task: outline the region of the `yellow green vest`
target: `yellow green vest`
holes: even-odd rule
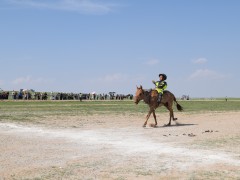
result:
[[[159,92],[157,93],[162,93],[167,87],[167,83],[164,81],[158,81],[154,84],[156,85],[156,90]]]

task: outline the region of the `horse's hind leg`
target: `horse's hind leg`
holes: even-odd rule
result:
[[[173,112],[173,116],[172,116],[174,121],[178,120],[176,119],[178,118],[174,118],[174,114]]]
[[[177,118],[174,118],[174,116],[173,109],[170,107],[166,107],[169,111],[170,118],[169,119],[169,123],[166,125],[169,126],[171,125],[171,120],[173,117],[173,120],[177,120]]]
[[[166,125],[170,126],[171,124],[171,120],[173,116],[173,111],[170,107],[169,109],[170,113],[169,123]]]
[[[174,121],[178,120],[176,119],[178,118],[174,118],[174,114],[173,109],[171,106],[170,110],[171,108],[170,113],[173,120]]]
[[[169,108],[170,114],[170,118],[169,125],[171,125],[171,119],[172,117],[173,121],[176,121],[178,119],[174,117],[174,113],[172,108]]]

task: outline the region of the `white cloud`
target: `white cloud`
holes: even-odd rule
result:
[[[16,85],[27,84],[31,85],[34,84],[43,84],[53,81],[49,79],[40,78],[42,77],[38,78],[35,78],[35,79],[30,76],[25,76],[27,77],[19,77],[12,81],[12,83]]]
[[[13,82],[11,83],[16,84],[29,83],[30,81],[30,76],[26,76],[28,77],[21,77],[17,78],[14,80],[13,81]]]
[[[105,82],[111,82],[118,81],[122,81],[127,79],[127,75],[126,74],[116,73],[115,74],[107,75],[103,77],[98,78],[98,81]]]
[[[205,64],[208,60],[205,58],[199,58],[192,61],[194,64]]]
[[[113,8],[117,6],[116,4],[112,4],[104,3],[103,1],[85,0],[37,0],[8,0],[7,2],[11,3],[12,4],[24,7],[28,7],[44,9],[61,10],[66,11],[70,11],[87,14],[104,14],[113,11]]]
[[[150,60],[144,63],[145,64],[151,66],[159,64],[159,60],[157,59],[150,59]]]
[[[226,75],[222,74],[219,73],[212,70],[206,69],[200,69],[198,70],[197,70],[193,73],[192,73],[188,79],[191,80],[207,78],[208,79],[223,79],[227,77]]]

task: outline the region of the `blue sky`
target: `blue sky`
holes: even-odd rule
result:
[[[167,74],[168,89],[178,97],[184,94],[194,97],[240,97],[240,74],[239,70],[240,64],[240,0],[234,0],[121,0],[0,0],[0,61],[1,65],[0,76],[0,88],[4,90],[34,89],[38,91],[87,92],[107,93],[113,91],[126,94],[130,93],[135,94],[136,86],[142,85],[144,89],[153,88],[152,80],[158,80],[158,74],[163,73]]]

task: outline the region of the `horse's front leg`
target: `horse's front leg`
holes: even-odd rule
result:
[[[154,127],[158,126],[157,125],[157,122],[156,117],[155,110],[153,111],[153,115],[155,122],[155,126]]]
[[[146,120],[144,124],[143,123],[143,127],[146,127],[147,122],[150,116],[153,111],[153,109],[151,107],[146,117]]]

